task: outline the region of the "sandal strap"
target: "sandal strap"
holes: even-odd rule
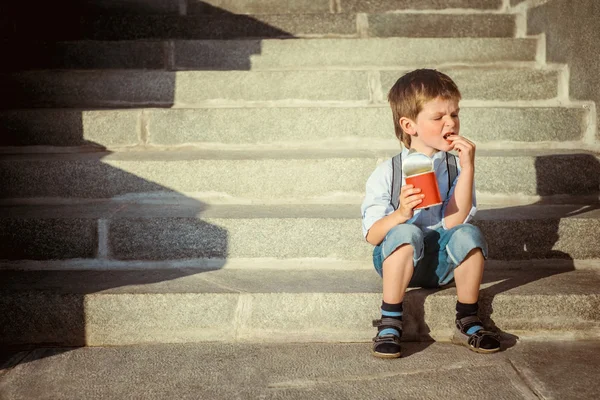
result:
[[[375,344],[384,343],[394,343],[400,345],[400,337],[395,335],[390,334],[388,335],[376,336],[372,339]]]
[[[387,318],[383,317],[385,318],[374,320],[372,321],[373,327],[386,327],[400,329],[398,330],[402,331],[402,321],[395,318]]]
[[[458,329],[462,332],[464,331],[464,327],[470,325],[479,325],[483,327],[483,325],[480,319],[476,316],[467,316],[461,319],[457,320],[456,321],[456,325]]]
[[[467,340],[469,345],[475,348],[480,348],[481,341],[486,337],[491,337],[499,342],[500,342],[500,337],[496,334],[492,332],[488,331],[480,330],[475,333],[469,336],[468,340]]]

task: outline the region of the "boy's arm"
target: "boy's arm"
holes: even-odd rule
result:
[[[456,186],[447,206],[445,210],[444,219],[444,225],[446,229],[450,229],[455,226],[464,223],[469,215],[473,206],[473,195],[474,173],[474,168],[468,169],[463,168],[457,180]]]
[[[447,138],[453,142],[454,149],[458,150],[461,169],[454,191],[449,201],[444,213],[444,225],[446,229],[450,229],[455,226],[464,223],[469,215],[473,206],[473,193],[475,168],[474,164],[475,150],[475,145],[467,139],[461,136],[454,135]]]
[[[405,223],[413,217],[414,213],[413,209],[420,203],[421,203],[424,196],[420,194],[421,189],[415,188],[411,185],[405,185],[401,188],[400,199],[400,203],[398,209],[386,216],[376,221],[369,230],[366,236],[366,240],[371,244],[375,246],[382,242],[385,237],[390,230],[397,225]]]

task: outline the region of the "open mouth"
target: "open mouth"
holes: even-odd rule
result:
[[[454,133],[452,132],[448,132],[450,133],[446,133],[443,137],[445,139],[446,139],[450,136],[454,135]]]

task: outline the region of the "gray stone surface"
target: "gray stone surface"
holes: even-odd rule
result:
[[[224,43],[217,41],[176,41],[175,46],[175,64],[178,69],[229,69],[290,68],[336,66],[342,67],[403,66],[426,66],[431,67],[451,63],[480,63],[506,61],[535,61],[537,39],[478,38],[436,39],[411,38],[373,38],[352,40],[344,39],[233,41]]]
[[[67,293],[58,293],[50,288],[42,291],[29,291],[19,293],[2,288],[0,292],[0,307],[5,310],[0,317],[2,324],[0,331],[0,341],[5,345],[23,345],[37,343],[52,343],[59,346],[82,346],[86,345],[85,297],[79,294]]]
[[[341,0],[341,6],[342,12],[380,12],[402,10],[432,10],[457,8],[476,9],[499,9],[502,4],[502,0],[391,0]]]
[[[74,146],[93,143],[104,147],[137,145],[140,120],[143,111],[147,132],[147,139],[150,144],[165,146],[208,143],[234,145],[313,145],[320,142],[329,146],[340,146],[356,140],[389,139],[391,144],[395,139],[390,109],[386,106],[355,108],[311,108],[294,107],[230,108],[123,110],[18,110],[0,112],[0,144],[7,146],[39,145]],[[532,142],[537,141],[580,141],[587,126],[588,110],[583,108],[525,107],[461,107],[461,133],[479,144],[492,141]]]
[[[110,42],[94,41],[80,41],[78,42],[31,43],[22,42],[8,43],[5,51],[19,52],[21,57],[15,57],[0,65],[0,70],[49,69],[122,69],[126,68],[147,69],[166,69],[165,43],[156,41],[126,41],[122,42],[114,41]],[[24,48],[28,49],[24,52],[20,52]]]
[[[213,15],[173,16],[111,16],[95,17],[83,23],[83,32],[80,36],[76,33],[62,38],[69,39],[109,40],[170,39],[218,39],[255,38],[290,38],[300,35],[311,34],[324,36],[329,35],[357,35],[356,14],[284,14],[247,16],[228,13],[218,13]]]
[[[376,158],[367,156],[331,158],[311,154],[291,151],[286,154],[272,153],[270,160],[267,152],[250,158],[242,152],[223,153],[199,152],[167,152],[117,153],[110,155],[104,153],[57,155],[45,157],[31,157],[7,156],[0,160],[0,184],[9,186],[2,194],[3,198],[22,197],[70,197],[103,198],[136,193],[160,193],[202,192],[227,193],[234,196],[253,197],[266,199],[281,196],[298,198],[322,195],[332,192],[345,192],[362,191],[366,179],[376,165]]]
[[[177,145],[195,143],[251,144],[275,144],[280,143],[293,144],[327,142],[334,147],[353,139],[395,139],[389,107],[372,108],[253,108],[185,110],[151,110],[147,112],[148,142],[159,145]],[[581,108],[473,108],[463,107],[461,111],[461,133],[480,144],[489,141],[521,141],[525,142],[540,141],[580,140],[585,130],[585,123],[588,111]]]
[[[56,71],[17,73],[0,77],[0,84],[13,91],[14,97],[0,100],[0,107],[13,108],[34,106],[47,107],[87,107],[142,106],[190,106],[206,100],[216,100],[223,99],[232,101],[273,100],[295,99],[321,101],[342,100],[369,100],[369,91],[367,71],[320,71],[206,72],[112,71],[82,71],[76,72]]]
[[[23,352],[18,356],[26,358],[3,376],[0,385],[8,400],[37,398],[90,399],[119,399],[123,397],[157,399],[172,397],[183,399],[209,398],[214,399],[295,399],[318,398],[338,399],[401,398],[435,399],[450,396],[457,399],[477,398],[488,399],[534,399],[542,392],[546,398],[569,398],[574,386],[583,394],[594,396],[599,387],[594,379],[600,368],[592,356],[600,347],[597,342],[531,342],[525,341],[500,354],[481,356],[460,347],[442,343],[404,344],[404,358],[392,362],[371,357],[368,344],[290,344],[272,345],[250,344],[192,344],[68,349],[46,348]],[[530,368],[523,360],[530,356],[540,364]],[[526,365],[527,375],[521,374]]]
[[[175,103],[185,106],[192,105],[204,100],[256,101],[267,100],[281,100],[292,99],[322,101],[335,100],[369,100],[368,72],[364,71],[229,71],[177,72],[176,79],[176,90]]]
[[[257,341],[280,342],[315,341],[369,341],[373,334],[369,319],[376,317],[381,298],[381,280],[373,270],[227,270],[204,272],[200,270],[186,269],[159,272],[140,271],[137,282],[134,273],[103,272],[112,275],[112,279],[86,283],[89,272],[2,272],[2,302],[9,306],[1,317],[3,325],[12,327],[3,332],[3,344],[48,343],[56,340],[55,331],[64,332],[70,321],[78,321],[60,344],[114,345],[219,341]],[[501,329],[512,334],[542,338],[550,332],[557,336],[597,338],[600,326],[598,306],[600,302],[597,286],[600,278],[599,270],[514,269],[486,272],[480,298],[480,314],[487,326]],[[452,333],[456,291],[453,286],[438,290],[412,289],[406,294],[404,340],[448,340]],[[35,325],[39,319],[39,327],[28,333],[28,327]],[[53,306],[56,311],[49,318],[47,310]]]
[[[269,206],[247,205],[227,206],[205,205],[187,200],[185,202],[148,205],[120,202],[74,206],[16,206],[0,208],[0,216],[5,219],[12,218],[12,226],[27,223],[30,230],[12,228],[12,232],[18,232],[22,248],[34,248],[38,259],[85,257],[95,257],[87,253],[74,253],[70,242],[49,249],[36,247],[36,243],[51,243],[61,236],[65,219],[74,218],[81,222],[70,230],[77,233],[100,218],[107,220],[109,259],[153,261],[210,258],[218,260],[245,258],[268,258],[277,259],[296,258],[350,260],[370,263],[372,247],[361,237],[359,205],[287,205]],[[566,259],[600,259],[600,243],[596,233],[600,227],[600,215],[597,204],[556,206],[545,204],[530,206],[487,206],[481,203],[474,224],[481,228],[489,244],[489,258],[499,260]],[[4,251],[18,259],[25,258],[8,247]],[[6,240],[7,245],[13,244],[14,240]],[[84,240],[82,234],[75,239]],[[339,233],[332,236],[332,230]]]
[[[600,30],[600,22],[595,16],[600,14],[600,3],[593,0],[585,0],[574,3],[568,0],[551,0],[529,10],[527,14],[527,26],[528,34],[537,34],[544,33],[546,38],[546,57],[549,62],[568,63],[570,72],[569,93],[571,98],[594,101],[597,105],[600,104],[600,67],[597,56],[600,52],[599,34]]]
[[[477,170],[476,175],[477,189],[483,192],[494,193],[514,193],[535,194],[546,196],[568,193],[573,195],[598,193],[599,183],[600,161],[596,155],[576,152],[569,154],[552,153],[546,154],[530,152],[519,152],[515,150],[511,155],[501,151],[497,153],[479,153]]]
[[[95,145],[108,147],[113,146],[129,146],[138,144],[141,127],[141,110],[112,110],[108,111],[96,110],[70,110],[66,109],[54,110],[36,110],[31,109],[27,110],[0,111],[0,146],[24,146],[37,145],[64,146]]]
[[[330,0],[222,0],[188,0],[188,13],[193,14],[199,13],[208,14],[227,12],[238,14],[275,14],[298,13],[326,13],[330,12]]]
[[[4,97],[0,102],[0,107],[7,108],[48,107],[89,107],[102,106],[109,107],[139,105],[170,106],[174,103],[175,95],[176,77],[174,72],[154,71],[137,71],[133,72],[121,71],[34,71],[15,74],[0,75],[0,85],[6,90],[13,93],[13,97]]]
[[[368,14],[368,34],[372,37],[498,37],[513,37],[515,30],[515,16],[506,14],[412,14]]]
[[[17,260],[59,259],[70,258],[95,258],[97,249],[97,222],[92,220],[73,218],[64,218],[30,219],[12,218],[0,218],[0,259]]]
[[[239,295],[227,293],[223,294],[196,294],[178,293],[176,294],[149,294],[109,296],[99,294],[86,296],[85,309],[86,344],[94,346],[103,344],[110,345],[118,345],[122,343],[174,343],[208,341],[225,341],[235,336],[239,327],[236,320],[238,299]],[[130,323],[132,315],[140,316],[134,324]]]
[[[350,219],[334,219],[325,217],[321,219],[305,218],[284,218],[233,219],[205,218],[201,220],[194,218],[133,219],[125,218],[111,222],[109,235],[112,255],[115,259],[132,260],[182,259],[204,257],[226,258],[231,257],[264,257],[287,258],[310,257],[353,259],[369,259],[372,250],[369,245],[362,240],[359,221]],[[331,231],[346,232],[343,236],[332,236]]]
[[[294,100],[317,101],[370,101],[369,71],[195,71],[177,72],[155,71],[37,71],[32,72],[9,74],[0,77],[0,84],[14,93],[14,97],[2,99],[0,106],[11,108],[35,106],[48,107],[168,106],[175,105],[180,107],[197,105],[209,101],[275,101]],[[450,69],[445,71],[456,80],[463,93],[463,99],[502,100],[530,100],[556,98],[558,80],[556,71],[517,69],[495,69]],[[385,94],[393,84],[405,71],[381,71],[382,90]]]
[[[464,99],[493,100],[497,101],[551,99],[556,97],[558,93],[558,71],[552,70],[543,70],[519,68],[483,68],[479,69],[463,68],[441,69],[441,71],[449,75],[456,83]],[[408,71],[381,71],[381,78],[382,92],[386,95],[398,78]]]
[[[108,13],[125,14],[178,14],[179,12],[181,1],[179,0],[85,0],[84,3],[88,12],[95,13],[100,13],[104,14]]]
[[[7,198],[52,197],[105,198],[131,194],[161,194],[212,193],[244,199],[261,200],[273,199],[298,201],[340,193],[359,195],[364,192],[364,184],[377,165],[377,161],[395,154],[395,150],[376,152],[352,150],[327,151],[286,149],[274,151],[191,151],[102,153],[4,156],[0,161],[0,184],[6,187],[0,197]],[[484,193],[540,195],[547,196],[563,194],[578,195],[593,195],[599,191],[600,162],[597,155],[583,151],[561,152],[556,151],[480,150],[478,154],[476,177],[477,190]]]
[[[597,341],[581,342],[567,342],[563,341],[552,343],[545,342],[537,343],[524,343],[511,354],[511,362],[539,397],[552,398],[594,398],[600,390],[594,383],[594,378],[600,371],[600,361],[597,355],[600,349],[600,345]]]

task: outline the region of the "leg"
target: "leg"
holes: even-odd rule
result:
[[[479,291],[483,275],[484,263],[484,257],[481,248],[473,248],[467,255],[467,256],[459,266],[454,269],[454,277],[456,285],[458,301],[462,303],[469,304],[477,303],[479,294]]]
[[[392,253],[383,263],[383,302],[391,304],[396,304],[402,302],[407,288],[412,277],[414,269],[414,264],[413,260],[414,248],[411,244],[403,244]]]
[[[492,353],[500,350],[500,343],[498,339],[493,333],[485,331],[482,324],[477,315],[478,311],[478,296],[484,268],[484,261],[487,254],[487,245],[480,230],[474,226],[465,224],[457,226],[449,232],[450,237],[445,248],[448,256],[449,264],[455,265],[454,276],[456,284],[458,300],[457,304],[456,329],[453,339],[455,343],[465,345],[472,350],[482,353]]]
[[[373,355],[384,358],[393,358],[400,357],[400,338],[402,334],[402,302],[406,290],[413,274],[414,266],[422,256],[423,242],[423,235],[420,229],[413,225],[407,224],[394,227],[386,236],[382,244],[374,250],[374,262],[377,270],[383,278],[383,293],[382,318],[373,322],[378,329],[378,334],[373,340]]]

